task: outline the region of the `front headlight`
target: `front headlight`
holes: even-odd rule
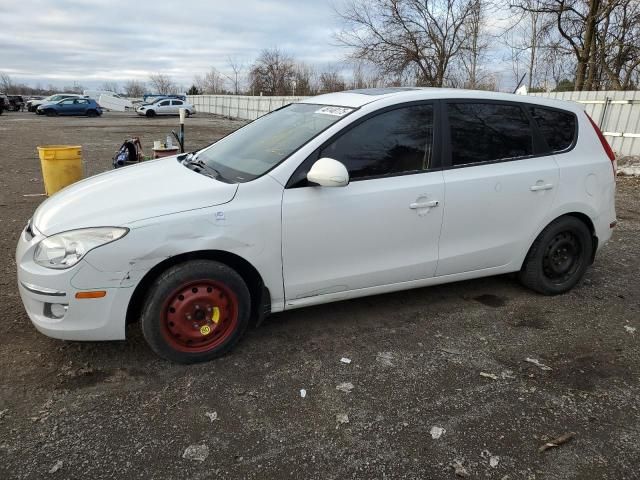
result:
[[[38,264],[45,267],[56,269],[64,269],[69,268],[77,263],[91,250],[121,238],[129,232],[128,228],[110,227],[98,227],[94,228],[81,229],[65,232],[48,237],[42,240],[37,246],[34,253],[34,261]]]

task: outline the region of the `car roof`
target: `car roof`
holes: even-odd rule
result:
[[[390,87],[388,88],[377,88],[349,90],[321,95],[305,99],[300,103],[305,103],[340,106],[356,108],[381,100],[392,98],[399,103],[405,101],[448,99],[487,100],[529,103],[574,111],[584,110],[583,106],[574,102],[565,101],[535,96],[519,95],[507,93],[485,91],[445,88],[421,87]]]

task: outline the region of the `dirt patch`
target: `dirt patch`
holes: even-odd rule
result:
[[[553,317],[553,311],[545,310],[533,305],[521,305],[512,311],[510,323],[515,327],[539,329],[546,329],[550,324]]]
[[[634,376],[630,366],[622,355],[617,352],[595,351],[563,353],[554,358],[552,378],[578,390],[591,391],[599,387],[610,388],[612,379],[614,384],[620,381],[633,381]]]
[[[490,307],[497,308],[504,306],[506,303],[506,299],[500,297],[496,295],[490,294],[483,294],[473,298],[476,301],[482,304]]]

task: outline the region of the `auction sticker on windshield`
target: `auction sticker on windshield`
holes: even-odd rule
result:
[[[313,113],[318,114],[324,114],[338,116],[343,116],[351,112],[354,109],[342,107],[328,106],[321,108]]]

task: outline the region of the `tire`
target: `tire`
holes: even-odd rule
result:
[[[555,295],[564,293],[570,290],[577,284],[584,274],[591,260],[593,251],[593,237],[587,225],[578,218],[571,216],[564,216],[555,220],[543,230],[531,246],[519,275],[519,279],[523,285],[535,291],[545,295]]]
[[[141,325],[144,338],[155,353],[168,360],[185,364],[208,361],[226,354],[239,340],[248,326],[251,306],[251,298],[248,288],[239,274],[229,267],[218,262],[207,260],[193,260],[171,267],[160,275],[147,294],[141,316]]]
[[[47,109],[49,110],[45,110],[45,115],[48,117],[54,117],[58,115],[58,114],[55,110]]]
[[[191,115],[191,112],[188,110],[186,110],[186,116],[188,119]]]
[[[150,118],[155,117],[156,113],[154,110],[147,110],[145,114],[146,116],[146,117]]]
[[[88,110],[86,113],[87,116],[90,117],[97,117],[98,114],[96,110]]]

